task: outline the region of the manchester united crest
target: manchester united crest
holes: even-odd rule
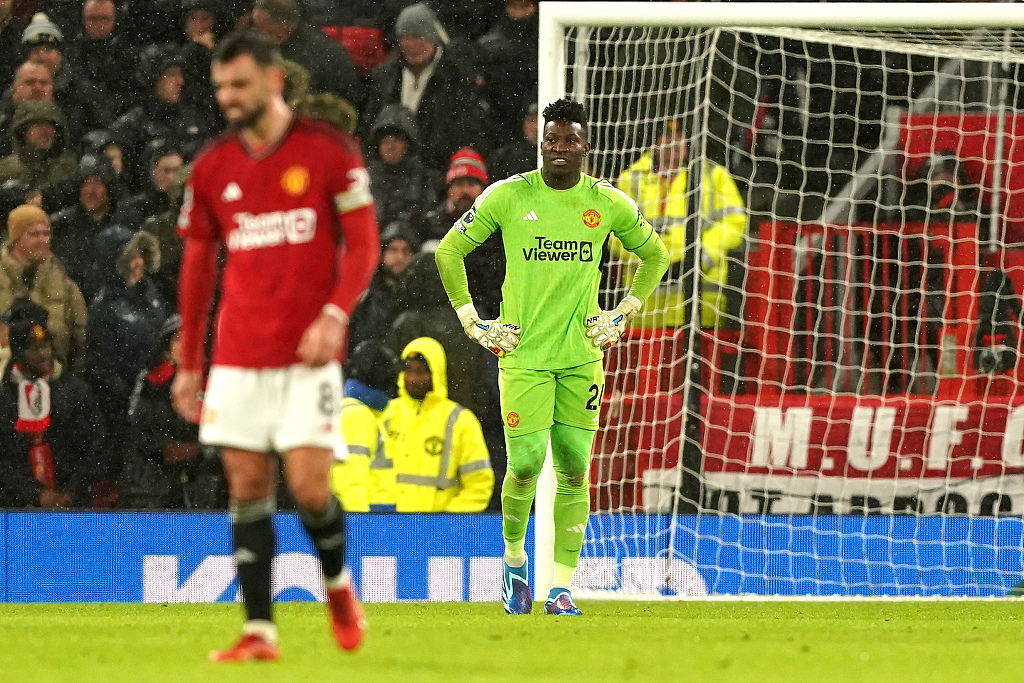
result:
[[[519,425],[520,420],[520,416],[515,412],[509,412],[506,418],[506,422],[508,426],[513,428]]]
[[[310,182],[310,175],[307,168],[300,166],[291,166],[281,175],[281,186],[283,190],[293,197],[298,197],[305,193],[309,186]]]
[[[585,225],[589,228],[595,228],[601,223],[601,216],[599,212],[593,209],[588,209],[583,214],[582,218]]]

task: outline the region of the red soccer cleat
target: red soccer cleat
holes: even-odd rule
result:
[[[365,634],[366,626],[364,615],[353,585],[349,581],[340,587],[335,589],[326,591],[327,599],[327,607],[335,640],[342,649],[352,651],[359,647]]]
[[[211,662],[224,662],[266,660],[277,660],[280,655],[278,646],[272,642],[255,633],[245,634],[229,649],[210,652],[209,658]]]

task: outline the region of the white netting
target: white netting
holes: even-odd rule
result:
[[[586,27],[584,17],[564,35],[565,93],[585,103],[591,119],[591,171],[634,197],[668,244],[676,262],[629,337],[607,355],[608,386],[592,469],[594,516],[577,579],[579,587],[632,592],[810,594],[1004,594],[1022,578],[1020,513],[1024,512],[1024,375],[1018,362],[1024,259],[1012,246],[1024,240],[1024,115],[1018,115],[1024,42],[1019,31],[986,29],[928,30],[695,29],[684,27]],[[604,304],[616,301],[628,285],[632,264],[612,245],[606,250]],[[685,133],[690,151],[684,160],[652,161],[651,151],[674,133]],[[734,190],[744,217],[737,224]]]

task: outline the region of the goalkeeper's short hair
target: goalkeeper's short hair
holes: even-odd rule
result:
[[[581,103],[565,98],[563,98],[551,103],[544,108],[543,115],[545,123],[552,121],[561,121],[573,123],[579,123],[585,136],[587,133],[587,115],[584,107]]]

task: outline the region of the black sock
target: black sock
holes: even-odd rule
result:
[[[272,501],[259,501],[232,505],[231,512],[235,558],[243,601],[247,619],[272,621],[271,592],[271,567],[275,549],[275,534],[270,510],[274,505]]]
[[[344,566],[346,543],[344,519],[344,513],[338,501],[334,496],[330,496],[326,507],[321,513],[314,513],[300,508],[299,512],[303,525],[310,536],[320,561],[324,576],[330,579],[335,579],[340,575]]]

